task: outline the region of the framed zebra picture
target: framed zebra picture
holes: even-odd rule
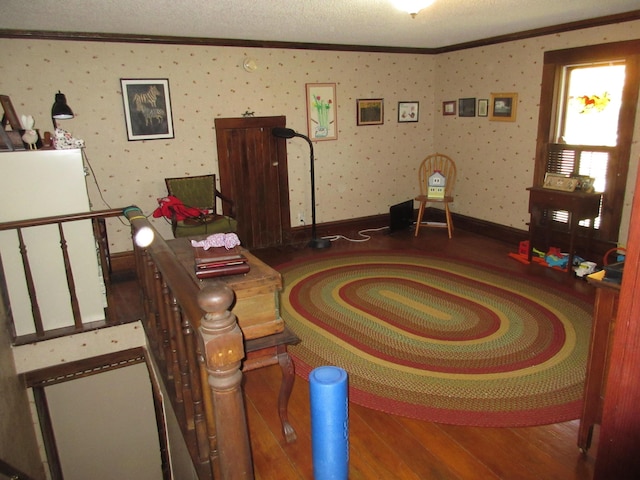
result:
[[[127,133],[129,141],[174,138],[174,134],[169,89],[169,79],[121,79],[121,83]]]

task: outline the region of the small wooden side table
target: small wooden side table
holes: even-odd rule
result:
[[[605,270],[587,276],[587,281],[596,287],[596,294],[594,307],[593,320],[585,383],[582,414],[580,420],[578,436],[578,447],[585,454],[591,445],[594,425],[601,423],[605,392],[609,366],[609,361],[617,313],[620,284],[604,280]]]
[[[572,276],[572,269],[576,236],[580,220],[592,219],[589,235],[593,233],[593,220],[598,217],[602,195],[601,193],[569,192],[540,187],[531,187],[527,189],[530,193],[529,204],[529,210],[531,217],[529,228],[529,251],[528,260],[531,261],[532,251],[534,244],[536,230],[540,224],[544,211],[567,211],[570,216],[570,234],[568,272]]]

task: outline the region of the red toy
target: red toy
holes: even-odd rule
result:
[[[153,212],[153,217],[158,218],[162,216],[171,219],[175,216],[176,220],[181,221],[190,218],[195,218],[208,214],[207,210],[200,209],[193,207],[189,207],[183,204],[183,202],[176,197],[172,196],[166,196],[168,197],[158,198],[159,207]]]

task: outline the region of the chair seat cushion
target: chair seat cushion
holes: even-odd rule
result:
[[[439,197],[429,197],[426,195],[419,195],[415,197],[415,201],[422,202],[447,202],[452,203],[453,201],[453,197],[451,196]]]
[[[183,220],[184,226],[197,226],[203,224],[209,224],[221,219],[224,219],[225,217],[219,215],[211,214],[206,214],[199,217],[190,217]]]
[[[196,218],[189,219],[177,222],[175,230],[175,237],[182,237],[206,234],[237,232],[237,221],[230,217],[222,216],[206,215],[203,220]],[[206,221],[206,217],[210,217],[210,221]]]

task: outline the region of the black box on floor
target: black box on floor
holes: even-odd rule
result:
[[[395,232],[408,229],[414,223],[414,204],[413,200],[407,200],[407,201],[391,206],[389,212],[389,232],[390,234]]]

